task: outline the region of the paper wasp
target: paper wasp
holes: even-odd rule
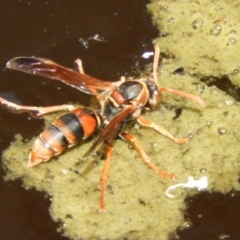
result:
[[[106,149],[106,158],[104,167],[101,176],[101,189],[99,210],[104,212],[105,208],[104,198],[107,181],[113,149],[113,139],[117,136],[133,145],[136,150],[144,162],[158,174],[167,178],[175,178],[175,175],[166,173],[158,169],[151,161],[135,137],[128,133],[124,132],[124,126],[127,121],[135,120],[141,125],[150,128],[163,135],[175,142],[181,144],[188,142],[189,138],[177,138],[172,135],[164,128],[147,120],[141,115],[144,110],[152,110],[157,107],[162,97],[162,92],[169,92],[195,101],[204,107],[203,99],[188,93],[164,87],[159,89],[157,79],[157,70],[160,53],[160,49],[155,46],[152,77],[136,79],[123,79],[117,82],[105,81],[94,78],[85,74],[83,70],[81,60],[76,60],[79,72],[64,67],[48,59],[32,57],[17,57],[9,61],[5,66],[8,68],[61,81],[87,94],[94,95],[99,102],[101,107],[99,111],[86,108],[77,108],[71,105],[65,105],[45,107],[25,106],[18,105],[1,98],[0,99],[1,104],[15,111],[22,111],[33,112],[40,116],[54,111],[65,110],[70,112],[53,121],[50,126],[41,133],[34,143],[29,155],[28,162],[28,168],[49,160],[54,156],[61,154],[64,150],[73,146],[83,139],[87,138],[97,132],[99,133],[94,143],[84,156],[91,154],[102,142]],[[108,97],[102,96],[107,92]]]

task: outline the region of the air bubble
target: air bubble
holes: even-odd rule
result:
[[[238,68],[233,70],[233,74],[235,75],[239,74],[239,69]]]
[[[226,134],[227,131],[226,130],[224,127],[219,127],[217,130],[217,131],[219,135],[223,135]]]
[[[210,127],[212,123],[213,122],[209,120],[206,122],[206,126],[209,127]]]
[[[234,38],[229,38],[228,40],[228,44],[236,44],[236,39]]]
[[[189,135],[188,133],[188,138],[191,139],[193,139],[193,134],[191,132]]]
[[[201,168],[200,171],[200,173],[206,173],[208,171],[204,168]]]
[[[201,19],[197,19],[191,24],[194,29],[200,29],[201,28],[203,24],[203,20]]]
[[[165,37],[169,35],[169,33],[168,32],[164,32],[160,35],[163,37]]]
[[[233,29],[233,30],[230,31],[230,34],[237,34],[237,31]]]
[[[216,36],[217,36],[221,33],[222,29],[223,28],[219,25],[214,26],[210,31],[210,34]]]
[[[192,226],[193,225],[192,222],[188,221],[187,221],[183,223],[182,226],[183,229],[190,229]]]

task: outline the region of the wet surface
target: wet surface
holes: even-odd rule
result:
[[[235,193],[231,192],[225,195],[220,193],[216,193],[212,194],[208,193],[202,193],[186,200],[189,206],[187,212],[186,216],[186,220],[189,219],[185,224],[185,230],[178,232],[179,238],[176,239],[193,239],[197,240],[208,239],[221,239],[223,240],[228,239],[235,240],[239,239],[240,233],[239,227],[237,227],[240,220],[240,216],[239,212],[240,206],[240,192]]]
[[[80,57],[83,61],[85,72],[100,79],[108,79],[117,80],[120,76],[133,74],[135,68],[152,61],[141,57],[145,51],[152,51],[152,45],[151,40],[157,36],[156,30],[151,26],[151,22],[145,10],[146,0],[118,1],[107,0],[102,3],[96,0],[82,1],[73,0],[69,1],[56,1],[7,1],[1,4],[1,13],[0,66],[2,66],[0,86],[0,94],[10,100],[27,105],[38,105],[45,106],[80,101],[85,104],[91,101],[89,97],[59,82],[55,82],[42,78],[4,69],[6,62],[10,59],[17,56],[37,56],[49,58],[65,66],[73,68],[75,59]],[[1,177],[0,183],[1,194],[0,203],[0,230],[2,239],[14,240],[19,239],[51,240],[56,239],[66,239],[56,232],[57,224],[51,221],[48,211],[50,200],[42,193],[31,190],[27,191],[21,187],[21,180],[5,182]],[[179,239],[237,239],[240,234],[239,228],[234,225],[239,223],[239,216],[238,212],[240,199],[239,194],[231,195],[211,194],[202,194],[189,200],[189,208],[187,217],[192,224],[190,228],[178,232]],[[39,134],[43,124],[41,120],[31,118],[28,114],[13,114],[0,107],[0,152],[8,147],[16,133],[21,133],[25,139],[29,139]],[[0,167],[0,175],[4,177],[4,170]]]
[[[85,72],[100,79],[118,80],[121,75],[131,75],[136,66],[151,62],[140,57],[146,51],[152,51],[152,45],[151,40],[157,36],[157,32],[151,25],[150,17],[147,15],[145,7],[148,1],[144,0],[130,1],[88,1],[7,1],[1,4],[1,28],[0,51],[0,66],[2,66],[0,89],[1,95],[16,103],[21,103],[27,105],[38,105],[45,106],[80,101],[85,105],[91,99],[86,95],[59,82],[55,82],[42,78],[4,69],[7,60],[17,56],[36,56],[49,58],[70,68],[74,67],[73,61],[80,57],[83,61]],[[0,204],[0,226],[1,238],[10,240],[23,239],[27,240],[32,239],[39,240],[66,239],[56,232],[57,225],[50,218],[48,211],[50,200],[42,193],[31,190],[27,191],[21,187],[21,181],[3,182],[4,170],[0,168],[1,179],[0,184],[1,193]],[[28,114],[13,114],[0,107],[0,146],[1,152],[8,147],[16,133],[21,133],[26,140],[36,136],[41,132],[43,121],[31,118]]]

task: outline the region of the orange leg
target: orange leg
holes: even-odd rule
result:
[[[160,54],[160,49],[159,47],[155,45],[154,50],[155,50],[154,54],[153,67],[153,74],[152,72],[153,78],[154,80],[157,85],[158,80],[157,79],[157,71],[159,62]]]
[[[189,138],[177,138],[175,137],[164,128],[164,127],[157,125],[154,123],[147,120],[144,117],[140,116],[137,118],[137,122],[141,125],[145,127],[149,127],[149,128],[153,129],[159,133],[167,137],[173,141],[179,144],[183,144],[189,142]]]
[[[178,90],[173,89],[164,87],[163,87],[161,88],[160,89],[160,93],[161,91],[164,92],[170,92],[174,94],[179,95],[179,96],[187,98],[197,102],[197,103],[201,105],[201,107],[205,107],[205,104],[203,100],[197,96],[190,94],[189,93]]]
[[[138,139],[130,134],[123,132],[122,131],[119,135],[122,139],[127,141],[133,145],[133,146],[137,151],[141,157],[145,164],[146,163],[152,170],[153,168],[154,172],[166,178],[174,179],[176,178],[174,174],[170,174],[162,171],[156,166],[152,163],[151,163],[150,159],[143,149],[141,145],[138,143]]]
[[[101,190],[100,199],[99,212],[105,212],[105,192],[107,184],[107,182],[110,166],[111,158],[113,150],[113,148],[112,144],[106,142],[105,144],[107,145],[106,156],[106,158],[103,170],[101,176]]]
[[[44,107],[27,106],[23,106],[15,104],[0,97],[0,104],[1,104],[6,107],[13,111],[20,112],[35,112],[36,114],[36,116],[41,116],[48,113],[59,111],[68,110],[66,111],[71,111],[75,109],[76,108],[72,105],[63,105]]]

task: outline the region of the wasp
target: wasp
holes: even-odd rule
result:
[[[158,106],[161,101],[163,92],[169,92],[192,100],[204,107],[204,102],[200,97],[174,89],[158,86],[157,75],[160,53],[160,48],[155,45],[152,76],[135,79],[129,79],[123,78],[118,81],[105,81],[90,76],[84,73],[81,60],[76,60],[78,71],[73,70],[62,66],[48,59],[33,57],[16,57],[7,62],[6,67],[10,69],[16,70],[60,81],[73,87],[84,93],[92,95],[96,97],[100,105],[100,110],[96,111],[89,108],[76,107],[72,105],[64,105],[44,107],[28,106],[18,105],[0,97],[0,103],[10,109],[19,112],[26,111],[30,113],[35,113],[38,117],[52,112],[65,110],[69,112],[53,121],[50,126],[43,131],[36,139],[30,151],[27,166],[32,167],[41,163],[48,161],[53,157],[64,152],[67,149],[77,144],[79,141],[87,138],[98,132],[98,134],[90,149],[86,152],[84,156],[88,156],[102,144],[105,148],[106,157],[100,180],[101,188],[99,210],[101,212],[105,211],[105,193],[113,149],[113,140],[117,137],[128,142],[136,149],[143,161],[156,173],[166,178],[174,179],[175,175],[164,172],[151,162],[149,157],[139,143],[136,137],[124,131],[124,127],[127,122],[135,120],[139,124],[145,127],[152,129],[179,144],[187,143],[190,138],[177,138],[170,133],[163,127],[147,120],[141,115],[144,111],[153,110]]]

